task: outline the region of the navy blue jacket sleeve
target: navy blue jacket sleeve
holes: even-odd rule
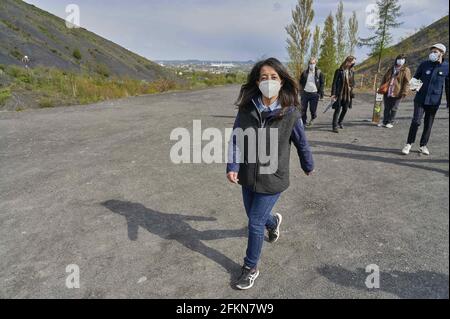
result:
[[[421,80],[423,71],[423,67],[424,63],[423,61],[418,67],[414,76],[414,78]]]
[[[301,167],[305,173],[311,173],[314,169],[314,162],[310,146],[307,140],[305,132],[303,123],[301,119],[302,118],[298,118],[294,126],[291,136],[291,141],[295,146],[297,150],[300,161]]]
[[[237,144],[237,138],[233,133],[229,142],[228,153],[227,169],[226,170],[227,174],[230,172],[239,172],[240,164],[239,165],[240,156],[240,152],[239,148]],[[235,122],[233,127],[233,131],[237,128],[239,128],[240,126],[239,112],[236,117]]]
[[[449,103],[448,105],[450,97],[449,92],[450,94],[450,87],[449,76],[447,73],[447,76],[445,80],[445,84],[446,100],[446,107],[449,108]]]

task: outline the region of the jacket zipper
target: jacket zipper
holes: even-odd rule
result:
[[[257,189],[257,176],[259,159],[258,155],[259,149],[259,129],[256,135],[257,140],[256,151],[255,157],[256,157],[255,169],[254,176],[255,180],[253,188],[255,193]],[[258,115],[259,121],[259,128],[262,129],[264,125],[263,121],[262,120],[262,116],[259,110],[255,104],[253,100],[252,101],[253,103]]]

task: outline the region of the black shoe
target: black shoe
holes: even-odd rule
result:
[[[268,229],[268,236],[269,240],[267,240],[271,243],[274,243],[279,239],[280,235],[280,226],[282,222],[282,216],[281,214],[277,214],[274,216],[277,220],[277,224],[276,227],[272,229]]]
[[[332,132],[336,133],[340,133],[339,132],[338,128],[333,128]]]
[[[311,120],[308,125],[310,127],[312,127],[314,124],[314,120]]]
[[[338,125],[340,129],[344,129],[344,127],[342,123],[339,123]]]
[[[236,288],[242,290],[246,290],[252,288],[254,284],[254,282],[259,275],[259,271],[256,267],[252,269],[246,266],[242,266],[242,272],[239,278],[236,283]]]

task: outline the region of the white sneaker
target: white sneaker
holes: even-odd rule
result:
[[[408,155],[410,153],[412,146],[411,144],[408,144],[403,148],[402,152],[404,155]]]
[[[386,128],[391,129],[394,127],[392,124],[388,124],[387,123]]]
[[[423,146],[419,148],[419,152],[422,154],[426,155],[430,155],[430,151],[428,150],[427,146]]]
[[[381,127],[379,128],[386,126],[382,123],[380,123],[376,125],[378,126],[376,127]]]

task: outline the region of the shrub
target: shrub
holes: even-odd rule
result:
[[[108,67],[104,64],[98,64],[95,69],[95,72],[100,75],[104,77],[109,77],[110,75],[110,71]]]
[[[154,82],[152,82],[153,87],[155,88],[157,92],[165,92],[175,88],[176,87],[176,83],[173,81],[172,81],[165,79],[161,79]]]
[[[7,67],[6,72],[9,75],[20,82],[29,83],[31,82],[31,75],[29,71],[23,67],[18,66],[14,65],[11,65]]]
[[[21,60],[23,56],[23,55],[16,47],[15,49],[10,51],[11,56],[15,57],[16,59]]]
[[[41,108],[50,108],[55,106],[53,101],[49,98],[42,98],[38,103]]]
[[[4,89],[0,89],[0,105],[4,105],[9,98],[11,97],[11,92],[9,88],[2,88]]]
[[[75,49],[73,52],[73,54],[72,54],[75,59],[80,60],[82,59],[82,57],[81,53],[79,49]]]

